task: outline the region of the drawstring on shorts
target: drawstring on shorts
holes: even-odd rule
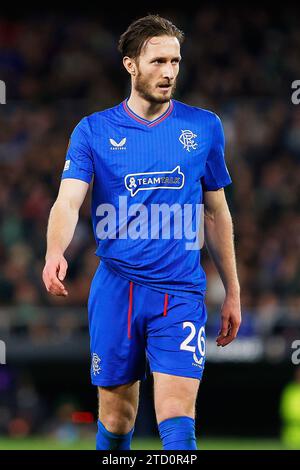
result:
[[[131,321],[132,317],[133,299],[133,281],[130,281],[129,286],[129,295],[128,314],[127,334],[127,335],[130,340],[131,338]],[[164,304],[163,315],[164,317],[167,316],[168,302],[168,293],[165,293],[164,300]]]

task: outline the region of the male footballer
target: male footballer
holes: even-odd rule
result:
[[[147,360],[154,380],[154,400],[158,428],[164,449],[179,450],[196,449],[195,428],[195,403],[205,363],[205,325],[207,316],[205,304],[206,280],[200,261],[200,250],[197,244],[201,207],[204,207],[204,226],[205,242],[222,280],[226,294],[221,311],[221,328],[216,341],[218,346],[226,346],[236,337],[241,320],[240,293],[234,250],[232,221],[223,190],[231,181],[224,159],[224,135],[219,117],[212,112],[187,105],[173,99],[181,59],[180,50],[184,35],[173,23],[157,15],[149,15],[133,22],[120,37],[119,44],[124,66],[131,78],[131,92],[129,97],[115,107],[84,117],[75,128],[71,136],[58,196],[51,210],[48,227],[46,262],[43,272],[43,280],[48,291],[55,296],[68,296],[64,281],[68,269],[64,253],[72,239],[79,216],[79,210],[93,180],[91,214],[100,262],[91,284],[88,306],[91,354],[91,381],[98,387],[99,413],[96,446],[97,450],[130,449],[138,406],[140,381],[144,379]]]

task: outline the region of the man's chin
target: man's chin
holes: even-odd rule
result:
[[[159,93],[154,95],[152,95],[152,98],[153,102],[161,104],[169,102],[172,96],[172,94],[168,92],[163,94]]]
[[[170,101],[171,97],[170,96],[168,97],[159,97],[153,102],[159,103],[157,104],[162,104],[166,103]]]

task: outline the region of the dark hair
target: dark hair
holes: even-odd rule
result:
[[[165,35],[177,38],[180,44],[184,41],[184,33],[180,30],[170,21],[157,15],[148,15],[131,23],[127,29],[120,37],[118,45],[118,50],[122,53],[123,57],[127,56],[131,58],[135,58],[139,56],[142,48],[146,40],[152,37]]]

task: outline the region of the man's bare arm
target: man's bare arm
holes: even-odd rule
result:
[[[217,342],[218,346],[226,346],[236,337],[241,321],[240,290],[236,266],[233,236],[233,227],[232,220],[226,200],[224,190],[223,189],[216,191],[208,191],[204,193],[204,221],[205,241],[210,255],[219,273],[225,288],[226,294],[221,313],[221,329],[217,338]]]
[[[87,193],[89,185],[85,182],[77,179],[64,179],[61,183],[57,198],[50,212],[47,234],[47,246],[46,261],[43,273],[43,281],[46,287],[47,291],[54,295],[61,296],[65,296],[69,294],[62,282],[65,277],[67,269],[67,262],[63,254],[72,240],[79,216],[79,211]]]

